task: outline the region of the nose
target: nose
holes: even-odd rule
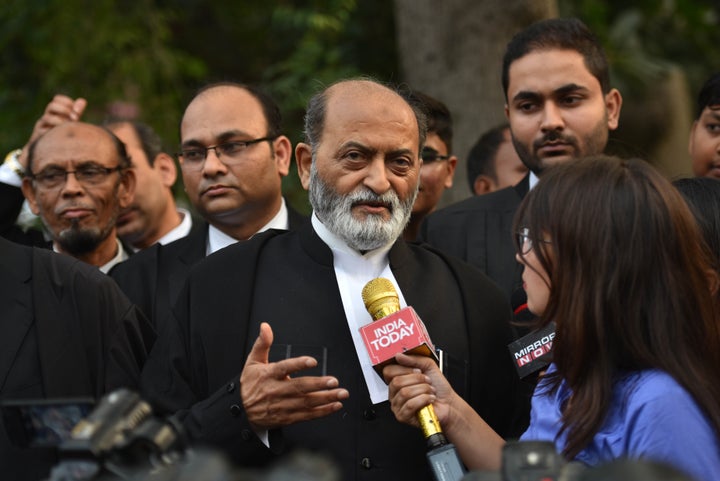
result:
[[[564,129],[564,122],[562,114],[562,109],[553,102],[549,100],[544,104],[541,128],[543,131],[560,130]]]
[[[375,159],[368,165],[366,175],[363,181],[363,184],[377,194],[382,195],[390,189],[390,183],[387,174],[385,163],[382,158]]]
[[[212,177],[226,173],[227,173],[227,167],[220,159],[217,153],[216,148],[212,148],[207,150],[206,158],[203,164],[202,173],[203,171],[203,176]]]
[[[67,172],[65,182],[62,186],[62,196],[72,196],[77,195],[83,192],[83,187],[81,183],[77,179],[74,172]]]

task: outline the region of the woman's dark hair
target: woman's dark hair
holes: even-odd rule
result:
[[[536,242],[534,252],[550,280],[550,296],[545,311],[540,317],[540,324],[557,323],[552,356],[558,370],[547,378],[550,389],[554,391],[564,379],[573,395],[563,410],[561,432],[567,432],[567,443],[562,453],[571,460],[591,441],[602,425],[611,401],[614,381],[629,371],[656,368],[668,373],[691,394],[720,436],[720,326],[709,283],[717,281],[700,234],[689,208],[676,189],[646,162],[637,159],[627,160],[605,156],[595,156],[555,166],[547,170],[538,184],[523,201],[515,217],[514,230],[527,227],[531,238],[549,240],[548,244]]]
[[[713,259],[713,268],[720,273],[720,180],[709,177],[696,177],[675,180],[673,184],[679,191],[688,204],[697,221],[706,244]]]

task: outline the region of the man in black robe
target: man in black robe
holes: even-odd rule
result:
[[[269,231],[206,258],[194,268],[143,373],[143,392],[158,408],[177,413],[194,443],[218,446],[240,465],[260,465],[298,447],[328,454],[338,463],[344,480],[365,479],[376,481],[404,479],[431,480],[422,432],[396,422],[387,402],[387,386],[373,369],[357,330],[372,320],[362,304],[361,289],[366,282],[379,276],[389,278],[398,289],[402,305],[412,305],[422,318],[436,346],[443,351],[445,372],[457,390],[501,433],[511,436],[521,432],[528,401],[520,392],[506,345],[512,338],[509,306],[499,289],[477,269],[425,247],[407,244],[400,238],[417,193],[425,128],[424,117],[393,90],[368,79],[339,82],[311,99],[306,116],[306,143],[299,143],[295,150],[302,185],[309,190],[313,212],[311,223],[293,232]]]
[[[143,364],[155,338],[155,333],[138,309],[126,298],[113,281],[93,266],[43,248],[22,246],[0,238],[0,304],[4,310],[0,318],[0,399],[41,399],[67,397],[98,397],[119,387],[137,388]],[[12,445],[4,428],[0,423],[0,471],[4,480],[40,479],[47,476],[50,468],[57,460],[52,453],[44,450],[20,449]]]
[[[250,237],[269,228],[293,229],[309,220],[289,206],[282,195],[282,178],[287,175],[292,155],[291,141],[282,133],[280,109],[272,98],[257,88],[230,82],[224,82],[203,87],[189,103],[184,113],[180,128],[181,150],[179,156],[185,190],[194,209],[202,218],[187,236],[169,244],[153,246],[139,253],[127,262],[118,265],[110,274],[132,301],[140,307],[153,323],[161,321],[175,302],[191,267],[206,256],[230,244]]]

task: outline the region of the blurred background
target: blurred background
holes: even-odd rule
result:
[[[185,105],[196,89],[209,81],[232,80],[262,85],[281,104],[286,132],[294,144],[302,139],[302,111],[309,96],[332,81],[350,76],[367,75],[419,89],[446,103],[454,116],[455,130],[454,152],[460,157],[454,188],[445,195],[444,205],[470,196],[465,176],[464,157],[482,132],[504,120],[500,67],[505,45],[515,32],[536,20],[556,16],[580,18],[600,37],[611,61],[612,83],[621,90],[624,100],[620,128],[611,138],[612,151],[647,158],[671,178],[690,174],[687,144],[696,95],[705,78],[720,68],[720,6],[718,0],[441,0],[269,0],[263,1],[181,0],[2,0],[0,7],[0,148],[3,154],[24,144],[49,100],[57,93],[89,99],[86,121],[99,122],[110,115],[139,119],[151,125],[163,136],[167,152],[177,152],[179,120]],[[293,169],[284,186],[288,200],[299,209],[307,212],[306,196]],[[182,199],[182,185],[175,190]]]

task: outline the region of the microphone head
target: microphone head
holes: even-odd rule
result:
[[[380,319],[400,310],[399,297],[395,288],[391,281],[385,278],[377,278],[369,281],[364,287],[362,291],[362,298],[366,308],[374,320]]]

